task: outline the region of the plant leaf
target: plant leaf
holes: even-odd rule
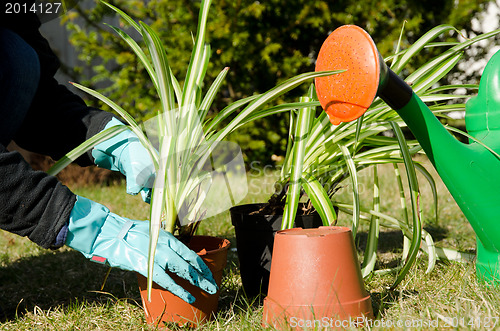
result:
[[[453,26],[444,24],[446,25],[440,25],[433,28],[426,33],[407,49],[405,53],[398,60],[394,62],[391,68],[398,75],[406,65],[410,60],[410,59],[421,51],[423,47],[436,38],[440,35],[448,31],[452,30],[456,30]]]
[[[59,172],[86,152],[94,147],[98,144],[105,141],[126,130],[130,128],[124,125],[122,126],[114,126],[105,130],[100,132],[92,137],[88,139],[71,151],[64,156],[53,165],[47,172],[47,174],[54,176],[58,174]]]
[[[196,81],[200,79],[200,75],[204,76],[203,71],[203,54],[205,42],[206,26],[211,0],[206,0],[201,2],[201,5],[199,15],[197,32],[194,47],[188,67],[185,81],[181,103],[181,106],[186,106],[194,101],[193,97],[196,89]]]
[[[146,149],[149,153],[152,159],[156,169],[158,169],[158,155],[151,143],[147,138],[142,130],[136,122],[134,118],[129,115],[123,108],[119,106],[113,101],[98,92],[79,84],[71,82],[72,85],[93,96],[105,103],[118,113],[128,124],[130,129],[136,134],[139,139],[141,143]]]
[[[418,209],[418,194],[419,196],[418,183],[414,166],[403,134],[399,126],[394,122],[390,122],[390,124],[393,129],[398,141],[402,154],[407,174],[409,187],[410,187],[410,195],[412,207],[412,215],[413,221],[412,234],[412,238],[408,256],[404,264],[391,288],[394,288],[402,281],[413,265],[416,259],[422,236],[422,227],[420,219],[420,213]]]
[[[290,183],[288,187],[288,191],[283,215],[282,230],[292,228],[294,223],[296,213],[300,197],[301,185],[301,181],[303,170],[303,163],[305,151],[305,147],[307,143],[308,134],[312,121],[311,114],[314,114],[316,108],[309,107],[299,108],[295,129],[290,170]],[[307,97],[301,97],[299,101],[304,102],[312,101],[311,99],[308,95]]]
[[[170,132],[177,132],[174,124],[175,122],[175,117],[172,111],[175,107],[174,89],[171,80],[171,74],[164,46],[157,34],[147,25],[141,22],[141,26],[143,33],[144,39],[151,55],[152,62],[154,67],[158,84],[158,92],[161,101],[163,114],[167,115],[170,119],[167,123]]]
[[[201,119],[205,118],[214,100],[216,95],[220,88],[229,70],[229,67],[226,67],[220,72],[214,81],[211,85],[204,98],[200,106],[200,119]]]
[[[264,105],[294,88],[313,78],[327,76],[338,73],[344,72],[346,70],[337,70],[333,71],[311,72],[298,75],[285,81],[266,92],[260,95],[252,101],[227,125],[216,134],[217,140],[222,140],[238,126],[243,121],[251,114],[259,109]]]
[[[128,15],[124,12],[118,8],[106,2],[101,0],[101,4],[102,3],[110,8],[117,13],[131,25],[136,30],[140,33],[141,33],[141,29],[138,23],[137,23]]]
[[[378,216],[372,215],[370,221],[370,223],[367,242],[365,250],[363,262],[361,267],[362,275],[365,278],[372,274],[375,266],[377,255],[377,251],[380,227],[379,220]],[[380,209],[380,201],[379,178],[376,164],[373,167],[373,210],[379,213]]]
[[[353,237],[356,238],[357,230],[359,223],[360,202],[358,186],[358,178],[357,174],[356,167],[349,151],[345,145],[339,145],[338,146],[342,153],[348,169],[351,181],[353,192],[353,211],[352,227]]]
[[[323,226],[328,226],[336,224],[337,220],[337,214],[332,203],[328,194],[322,184],[313,176],[309,174],[305,173],[302,179],[302,185],[311,202],[313,206],[320,216],[323,222]]]
[[[145,54],[137,43],[127,34],[122,30],[118,28],[105,23],[108,26],[116,32],[132,49],[143,65],[147,71],[156,89],[158,89],[158,85],[157,78],[155,74],[154,69],[151,63]]]

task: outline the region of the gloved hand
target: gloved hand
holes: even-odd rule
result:
[[[119,171],[126,176],[127,190],[128,194],[135,195],[140,192],[144,201],[149,203],[151,196],[151,189],[153,186],[155,175],[155,169],[148,151],[143,147],[138,138],[130,129],[120,133],[112,138],[97,145],[93,148],[92,153],[95,160],[95,164],[103,168],[115,171]],[[105,129],[119,125],[124,125],[114,117],[105,127]]]
[[[135,271],[147,277],[149,237],[149,222],[130,220],[112,213],[104,206],[85,198],[78,196],[75,204],[70,215],[66,240],[66,245],[81,252],[84,256],[96,262],[106,263],[113,267]],[[192,284],[211,294],[217,292],[217,286],[211,272],[199,256],[179,241],[171,234],[161,229],[157,246],[153,274],[153,281],[187,302],[191,303],[196,300],[191,294],[175,283],[165,270],[172,272],[187,280]]]

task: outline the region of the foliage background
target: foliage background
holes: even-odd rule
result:
[[[297,74],[314,70],[314,62],[321,45],[330,32],[343,24],[355,24],[364,28],[373,37],[383,57],[393,53],[404,22],[405,32],[402,47],[410,44],[432,27],[443,23],[451,24],[467,34],[472,31],[471,20],[486,8],[490,0],[408,0],[404,1],[388,0],[376,1],[343,0],[339,1],[277,0],[257,1],[251,0],[213,1],[208,24],[208,38],[212,48],[212,58],[207,77],[210,82],[223,67],[231,67],[222,94],[211,111],[216,112],[230,101],[265,91],[280,82]],[[62,22],[70,32],[70,41],[77,50],[82,66],[67,69],[75,80],[93,88],[100,89],[139,119],[145,120],[154,115],[159,103],[154,97],[155,92],[143,67],[138,63],[128,47],[102,22],[123,26],[124,22],[118,22],[116,16],[95,0],[79,2],[64,18]],[[183,83],[179,73],[184,72],[188,62],[196,28],[199,2],[191,0],[114,0],[110,3],[120,7],[137,20],[145,21],[158,31],[166,45],[170,63],[176,77]],[[283,115],[252,122],[230,138],[241,146],[248,161],[257,160],[269,164],[284,154],[288,129],[288,116]],[[288,96],[291,100],[305,93],[306,83],[302,90],[298,89]],[[412,65],[417,68],[432,52],[423,52],[421,59]],[[87,66],[92,68],[90,75],[83,75]]]

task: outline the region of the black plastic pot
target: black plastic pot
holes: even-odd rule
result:
[[[260,209],[265,204],[248,204],[232,207],[230,210],[232,222],[235,228],[238,255],[243,288],[248,297],[254,297],[260,294],[266,295],[268,288],[274,238],[275,233],[280,230],[282,221],[282,215],[263,215],[259,213],[253,213]],[[295,219],[294,227],[309,228],[316,228],[323,225],[320,216],[316,213],[308,215],[297,215]]]

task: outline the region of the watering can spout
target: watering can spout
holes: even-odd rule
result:
[[[490,60],[483,74],[478,95],[467,103],[466,127],[475,139],[468,144],[461,143],[448,132],[425,104],[402,79],[386,66],[370,36],[362,29],[356,26],[349,25],[340,27],[331,34],[324,43],[318,55],[316,70],[347,69],[344,73],[316,79],[316,87],[319,101],[333,124],[351,121],[361,116],[371,104],[377,95],[400,115],[415,136],[450,192],[477,234],[477,257],[476,268],[478,276],[482,279],[500,284],[500,160],[494,150],[500,153],[500,51]]]

